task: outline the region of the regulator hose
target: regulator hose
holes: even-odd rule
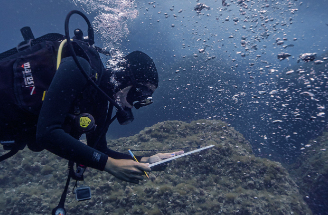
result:
[[[77,10],[73,10],[67,14],[65,21],[65,35],[69,49],[74,60],[77,66],[85,77],[100,93],[104,95],[107,100],[117,108],[117,110],[118,114],[127,115],[126,113],[121,106],[120,106],[102,90],[87,74],[82,67],[78,60],[75,52],[70,39],[69,32],[69,22],[70,18],[73,14],[77,14],[83,17],[86,22],[87,22],[88,28],[88,41],[89,45],[93,45],[94,43],[94,32],[90,22],[86,16],[81,12]]]

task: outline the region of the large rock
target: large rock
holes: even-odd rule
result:
[[[303,152],[298,161],[291,165],[290,170],[292,176],[299,187],[300,192],[307,203],[312,210],[314,214],[328,214],[328,148],[328,130],[327,127],[321,136],[313,140],[309,141],[309,144],[304,145]]]
[[[70,214],[219,214],[312,214],[299,194],[297,186],[289,176],[287,172],[279,163],[255,157],[248,142],[244,139],[242,135],[221,121],[211,120],[199,120],[188,123],[177,121],[165,121],[145,129],[138,134],[131,137],[123,138],[108,142],[112,149],[126,152],[129,148],[137,155],[146,153],[150,155],[156,153],[155,151],[140,152],[136,150],[158,150],[171,151],[183,148],[186,152],[200,146],[214,145],[216,147],[172,161],[164,172],[150,172],[150,179],[145,178],[140,184],[136,185],[120,181],[107,173],[89,169],[85,174],[85,183],[92,188],[92,200],[84,202],[77,202],[70,192],[67,198],[66,208]],[[58,203],[66,178],[66,161],[59,159],[47,152],[33,153],[26,150],[14,157],[0,164],[1,172],[1,214],[49,214],[51,210]]]

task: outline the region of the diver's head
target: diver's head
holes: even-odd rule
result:
[[[119,69],[111,73],[110,81],[111,85],[111,90],[114,95],[115,101],[125,110],[130,113],[132,117],[130,121],[132,121],[133,116],[131,110],[133,106],[137,109],[144,106],[148,105],[152,103],[152,95],[155,90],[158,86],[158,74],[155,65],[153,61],[149,56],[142,52],[138,51],[135,51],[124,57],[123,61],[119,63]],[[120,120],[118,119],[121,125]]]

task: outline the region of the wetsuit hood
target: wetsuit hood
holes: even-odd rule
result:
[[[102,85],[108,90],[110,90],[112,95],[127,87],[132,85],[135,86],[139,84],[145,85],[148,84],[154,85],[157,89],[158,85],[158,75],[157,70],[153,61],[149,56],[142,52],[138,51],[134,51],[126,56],[118,62],[114,70],[113,68],[105,69],[107,70],[104,74]]]
[[[153,61],[148,55],[140,51],[134,51],[126,56],[125,59],[125,65],[126,71],[133,80],[134,77],[136,83],[140,84],[145,84],[149,83],[153,85],[157,88],[158,86],[158,75],[157,70]]]

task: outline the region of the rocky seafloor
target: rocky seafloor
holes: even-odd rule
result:
[[[135,150],[135,155],[142,155],[137,150],[154,150],[158,149],[170,151],[182,148],[186,151],[200,146],[215,145],[213,148],[175,160],[162,172],[153,172],[138,185],[120,181],[106,172],[87,169],[85,175],[85,184],[91,187],[92,193],[92,200],[77,202],[71,191],[75,182],[71,182],[65,206],[68,214],[164,214],[244,214],[266,214],[270,215],[291,214],[312,214],[299,192],[298,187],[281,164],[265,159],[254,157],[250,145],[243,136],[225,123],[217,120],[199,120],[188,123],[177,121],[165,121],[146,128],[138,134],[130,137],[109,141],[110,148],[126,153],[128,149]],[[25,149],[13,157],[0,163],[0,214],[51,214],[51,209],[57,206],[66,181],[67,173],[67,161],[45,151],[37,153]]]
[[[303,195],[305,200],[315,215],[316,214],[321,215],[328,214],[328,127],[326,127],[322,135],[317,138],[312,140],[302,148],[303,152],[302,154],[296,162],[288,168],[293,179],[299,186],[299,192]]]

